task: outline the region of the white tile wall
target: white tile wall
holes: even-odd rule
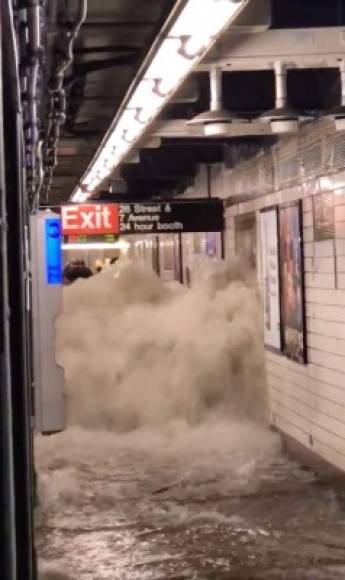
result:
[[[314,241],[312,193],[316,193],[321,181],[316,180],[314,185],[300,186],[274,192],[251,201],[227,207],[225,214],[226,231],[224,238],[226,259],[235,256],[235,216],[257,211],[257,244],[258,278],[261,282],[260,210],[273,205],[303,199],[303,233],[305,269],[306,332],[308,365],[301,365],[289,360],[282,355],[266,351],[267,378],[272,422],[281,430],[334,465],[345,471],[345,188],[336,189],[335,202],[336,240]],[[217,167],[213,173],[212,190],[214,195],[224,198],[229,196],[227,184],[230,173]],[[202,169],[193,190],[189,195],[205,196],[205,176]],[[331,180],[327,180],[327,189],[330,189]],[[332,178],[337,188],[336,177]]]
[[[305,266],[305,286],[307,347],[308,365],[301,365],[289,360],[282,355],[266,351],[267,378],[272,421],[277,427],[329,462],[341,469],[345,470],[345,194],[336,198],[336,240],[315,242],[313,232],[312,197],[303,198],[303,231]],[[226,214],[226,256],[231,257],[235,254],[234,235],[234,215],[253,210],[253,201],[228,208]],[[256,209],[267,207],[278,201],[278,194],[272,194],[255,201]],[[283,192],[279,192],[279,202],[284,203],[296,198],[296,192],[289,190],[285,197]],[[260,252],[259,211],[257,211],[258,251],[258,275],[260,281]]]

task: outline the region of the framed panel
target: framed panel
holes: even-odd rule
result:
[[[177,281],[181,283],[183,282],[182,277],[182,270],[183,266],[182,261],[182,248],[181,244],[182,244],[181,240],[182,234],[175,234],[174,237],[174,277],[175,281]]]
[[[282,338],[282,350],[287,357],[299,363],[306,363],[305,316],[304,291],[304,273],[302,235],[302,220],[301,201],[281,207],[279,211],[279,243],[280,265],[281,303]]]
[[[175,278],[175,253],[174,246],[175,248],[174,235],[172,234],[167,234],[159,236],[159,263],[160,277],[165,281],[173,281]]]
[[[174,241],[169,239],[165,239],[164,241],[163,250],[163,269],[166,270],[170,271],[174,271]]]
[[[203,253],[203,246],[204,234],[200,232],[198,232],[193,234],[193,253],[199,255]]]
[[[334,196],[334,192],[325,192],[313,196],[313,219],[314,241],[321,241],[335,238],[335,217]]]
[[[236,255],[247,263],[249,267],[256,269],[257,258],[256,255],[256,246],[257,242],[256,235],[256,218],[255,213],[251,213],[238,216],[235,217],[235,249]]]
[[[271,208],[261,212],[261,245],[262,267],[263,294],[264,304],[264,342],[266,347],[280,351],[282,346],[281,323],[280,294],[279,259],[278,238],[278,217],[277,208]]]
[[[206,242],[205,246],[206,254],[209,257],[216,257],[218,253],[217,248],[218,244],[217,243],[219,234],[216,232],[209,232],[207,233],[206,234]]]

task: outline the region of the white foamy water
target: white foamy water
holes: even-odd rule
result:
[[[253,277],[236,265],[215,264],[204,267],[197,284],[191,289],[172,284],[165,285],[152,273],[137,264],[124,263],[86,280],[80,280],[65,289],[64,312],[57,323],[57,359],[66,372],[66,397],[69,428],[56,436],[36,438],[36,457],[39,479],[40,505],[37,521],[39,527],[54,522],[54,529],[89,530],[103,526],[139,525],[147,519],[155,526],[207,520],[241,528],[236,514],[224,514],[206,505],[210,494],[221,498],[237,489],[253,486],[263,470],[280,458],[280,441],[266,426],[266,392],[259,298]],[[104,553],[92,557],[98,563],[99,577],[82,571],[86,563],[80,560],[78,571],[66,568],[68,574],[60,578],[132,578],[141,576],[113,576],[104,563],[111,556]],[[71,560],[65,554],[55,568],[42,568],[41,578],[59,580],[59,572]],[[162,495],[167,503],[163,506],[154,500]],[[196,501],[201,508],[190,507],[188,503]],[[83,544],[81,551],[92,548]]]
[[[167,484],[176,490],[182,485],[194,484],[200,479],[204,484],[209,477],[213,486],[216,481],[222,486],[238,487],[243,484],[248,484],[258,468],[265,469],[279,455],[280,447],[279,439],[262,426],[246,421],[228,423],[212,421],[197,427],[179,423],[172,424],[166,429],[159,432],[143,429],[124,434],[118,434],[107,431],[92,431],[73,426],[65,432],[51,437],[38,437],[36,441],[36,456],[40,474],[41,497],[59,509],[59,502],[77,502],[81,495],[83,481],[89,481],[84,477],[89,471],[100,474],[101,478],[117,473],[129,462],[132,466],[128,476],[129,480],[135,473],[136,467],[141,472],[155,465],[165,465],[161,473],[157,475],[153,491]],[[114,499],[118,490],[120,496],[123,491],[122,486],[113,486]]]
[[[39,565],[39,580],[72,580],[71,576],[68,575],[68,573],[61,570],[58,565],[42,561]]]
[[[126,263],[86,280],[80,280],[65,290],[64,314],[57,323],[57,358],[66,371],[69,423],[90,428],[106,428],[117,431],[133,430],[143,426],[159,427],[172,420],[182,419],[191,424],[202,422],[212,414],[262,418],[265,408],[265,386],[259,297],[253,279],[238,267],[221,264],[206,266],[197,284],[190,290],[178,285],[165,285],[152,273],[138,265]]]
[[[177,528],[191,528],[191,538],[196,530],[205,528],[211,534],[218,534],[218,526],[226,527],[230,534],[247,538],[271,533],[242,517],[240,504],[232,511],[224,507],[232,496],[255,493],[262,480],[262,473],[266,478],[272,463],[280,463],[280,440],[263,426],[250,421],[231,422],[207,421],[197,426],[191,426],[184,422],[171,423],[166,429],[143,428],[125,433],[71,427],[66,432],[50,437],[39,437],[36,442],[40,505],[35,515],[40,543],[39,555],[54,559],[54,569],[47,568],[39,580],[60,580],[54,570],[65,570],[61,580],[124,580],[164,578],[165,559],[175,558],[178,567],[180,558],[140,538]],[[154,566],[160,566],[158,575],[136,570],[136,564],[150,566],[150,557]],[[118,572],[114,573],[115,562]]]

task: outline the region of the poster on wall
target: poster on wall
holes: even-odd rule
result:
[[[175,274],[174,262],[175,258],[174,251],[174,236],[169,234],[160,237],[159,242],[159,267],[160,277],[165,281],[173,281]]]
[[[174,271],[174,241],[171,239],[166,238],[163,243],[164,243],[163,250],[163,269],[166,270],[170,271]]]
[[[193,250],[194,254],[202,254],[202,245],[204,234],[203,234],[199,232],[193,234]]]
[[[279,264],[278,241],[278,224],[277,209],[273,208],[261,213],[261,238],[262,260],[262,272],[264,307],[264,342],[266,346],[279,350],[281,349],[280,299]]]
[[[334,196],[334,192],[326,192],[328,193],[323,193],[313,196],[313,219],[314,241],[321,241],[335,238],[335,219]]]
[[[207,232],[206,235],[206,255],[209,257],[216,257],[217,255],[217,243],[218,235],[220,235],[216,232]]]
[[[256,269],[256,247],[257,243],[256,238],[256,219],[255,214],[248,214],[237,216],[235,218],[235,248],[236,254],[252,268]]]
[[[301,208],[300,201],[280,208],[279,215],[279,236],[280,256],[281,290],[282,334],[283,343],[282,350],[286,356],[300,363],[306,363],[305,330],[304,303],[303,270],[303,260],[301,230]]]

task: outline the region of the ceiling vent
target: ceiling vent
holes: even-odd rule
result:
[[[276,104],[274,109],[264,113],[260,116],[260,120],[264,122],[270,122],[272,133],[277,134],[297,133],[301,121],[312,119],[306,115],[302,115],[297,111],[288,106],[287,93],[287,73],[286,66],[280,62],[276,62],[274,67],[275,75],[276,97]]]
[[[210,72],[210,83],[211,97],[210,110],[199,114],[191,120],[186,123],[190,126],[203,126],[205,136],[219,136],[227,134],[229,124],[235,123],[248,122],[247,119],[240,119],[235,113],[223,108],[222,81],[222,72],[221,68],[214,66]]]

